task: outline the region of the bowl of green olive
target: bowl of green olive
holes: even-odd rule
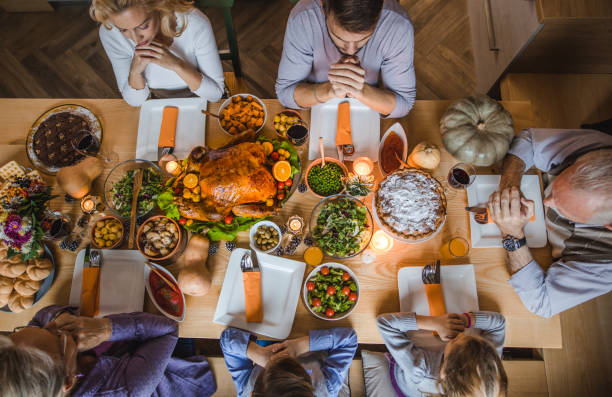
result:
[[[250,230],[250,237],[251,247],[255,250],[262,253],[269,253],[275,250],[280,246],[282,235],[280,228],[273,222],[264,220],[253,225]]]

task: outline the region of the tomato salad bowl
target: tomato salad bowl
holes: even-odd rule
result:
[[[337,263],[326,263],[318,266],[309,273],[303,286],[303,302],[312,315],[320,319],[332,321],[340,320],[347,317],[357,306],[359,299],[360,289],[358,279],[351,269],[344,265]]]

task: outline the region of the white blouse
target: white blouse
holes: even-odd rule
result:
[[[192,92],[198,96],[213,102],[218,100],[222,97],[224,90],[224,75],[213,31],[209,20],[198,8],[186,13],[186,28],[181,35],[175,38],[169,49],[171,53],[188,62],[202,73],[202,81],[200,87]],[[153,63],[147,65],[144,74],[146,81],[146,87],[140,90],[131,87],[128,80],[132,61],[136,45],[132,40],[127,38],[115,27],[109,30],[102,25],[99,31],[101,42],[112,64],[119,89],[126,102],[133,106],[141,106],[149,96],[149,88],[174,90],[188,88],[187,83],[175,72]],[[177,12],[177,22],[180,26],[182,20]]]

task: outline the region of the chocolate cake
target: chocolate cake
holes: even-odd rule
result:
[[[41,123],[34,135],[33,144],[34,151],[39,160],[46,165],[52,167],[62,167],[71,165],[75,163],[84,156],[75,151],[72,145],[73,139],[82,134],[83,130],[89,131],[90,127],[88,123],[83,117],[67,112],[61,112],[51,116]]]

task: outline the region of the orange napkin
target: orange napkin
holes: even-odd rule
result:
[[[178,108],[173,106],[166,106],[163,110],[162,121],[161,125],[159,138],[158,143],[158,147],[175,147],[175,139],[176,127],[178,115]]]
[[[443,293],[442,289],[441,284],[424,284],[425,289],[430,311],[430,316],[436,316],[445,314],[446,312]]]
[[[243,279],[245,299],[245,310],[247,322],[263,322],[263,312],[261,294],[261,272],[243,272]]]
[[[99,290],[100,280],[99,273],[100,267],[84,267],[82,270],[82,287],[81,296],[80,315],[90,317],[98,316],[99,310],[99,296],[100,298]]]
[[[352,144],[351,130],[350,117],[350,103],[347,101],[338,104],[338,120],[337,124],[336,145],[337,146],[349,145]]]
[[[492,218],[488,209],[487,207],[486,211],[487,215],[487,224],[494,223],[493,219]],[[535,221],[535,214],[530,218],[529,222],[531,222]]]

